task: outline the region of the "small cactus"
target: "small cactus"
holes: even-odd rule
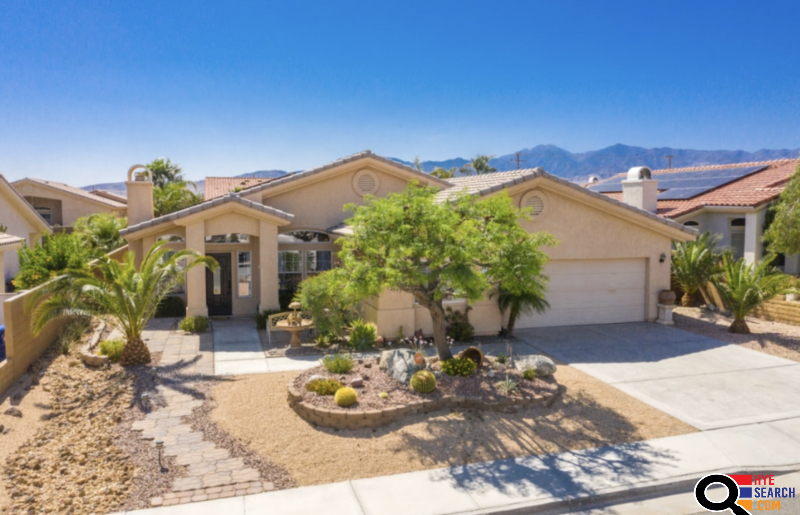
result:
[[[413,375],[410,381],[410,385],[413,391],[420,393],[430,393],[436,389],[436,379],[433,373],[427,370],[420,370]]]
[[[383,399],[387,399],[389,396],[390,395],[386,392],[381,392],[379,395],[380,398]]]
[[[349,407],[357,402],[357,395],[356,391],[352,388],[348,387],[344,387],[337,390],[334,396],[334,400],[338,406],[343,407]]]

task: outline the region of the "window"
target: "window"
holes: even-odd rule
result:
[[[281,244],[313,243],[330,243],[330,236],[326,233],[314,231],[294,231],[289,233],[279,234],[278,241]]]
[[[307,276],[317,275],[318,274],[325,271],[331,270],[332,266],[332,251],[324,251],[310,250],[306,252],[306,272]]]
[[[185,294],[185,274],[183,280],[174,287],[170,294]],[[169,251],[165,253],[164,258],[165,261],[172,257],[177,251]],[[181,269],[185,269],[187,260],[183,259],[178,261],[178,265]]]
[[[182,236],[173,234],[163,235],[158,237],[155,241],[165,241],[169,243],[183,243],[186,241]]]
[[[735,258],[738,259],[744,256],[745,240],[745,218],[737,218],[730,221],[730,246]]]
[[[684,223],[684,226],[691,227],[699,227],[699,223],[695,221],[688,221]]]
[[[50,207],[35,207],[35,209],[40,216],[49,224],[52,225],[52,211]]]
[[[238,234],[235,233],[231,234],[224,234],[218,235],[206,236],[205,241],[207,243],[217,244],[224,243],[249,243],[249,235],[245,234]]]
[[[281,290],[295,290],[298,284],[302,281],[303,275],[302,251],[279,251],[279,281]]]
[[[237,253],[238,257],[237,280],[238,278],[237,296],[240,298],[247,298],[252,296],[252,288],[253,284],[252,271],[252,255],[250,251],[242,251]]]

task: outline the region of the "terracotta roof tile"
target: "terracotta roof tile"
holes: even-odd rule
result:
[[[238,189],[241,190],[275,180],[277,178],[235,177],[205,177],[205,190],[204,194],[205,200],[209,200],[215,198],[225,195],[230,192]]]

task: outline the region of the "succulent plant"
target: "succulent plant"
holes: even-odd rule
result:
[[[413,391],[420,393],[430,393],[436,389],[436,379],[433,373],[427,370],[420,370],[413,375],[410,381],[410,385]]]
[[[357,402],[357,395],[356,391],[352,388],[348,387],[343,387],[336,391],[334,396],[334,400],[338,406],[343,407],[347,407],[352,405]]]
[[[529,368],[523,371],[523,378],[526,380],[530,381],[534,381],[536,379],[536,375],[535,370]]]
[[[386,392],[381,392],[379,395],[380,398],[383,399],[387,399],[389,396],[390,395]]]

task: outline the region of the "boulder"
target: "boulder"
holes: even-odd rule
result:
[[[353,387],[363,387],[364,385],[364,379],[361,377],[354,377],[350,382],[350,386]]]
[[[399,381],[403,383],[408,383],[413,373],[421,368],[415,362],[415,352],[409,349],[396,349],[398,350],[385,351],[382,353],[380,367],[382,370],[386,370],[387,374]]]
[[[554,362],[548,357],[541,355],[531,355],[527,356],[521,356],[515,357],[515,367],[519,370],[523,371],[529,369],[533,369],[537,377],[541,378],[550,376],[556,372],[557,368]]]
[[[5,411],[5,414],[11,416],[19,418],[23,417],[22,416],[22,411],[15,407],[12,407]]]

